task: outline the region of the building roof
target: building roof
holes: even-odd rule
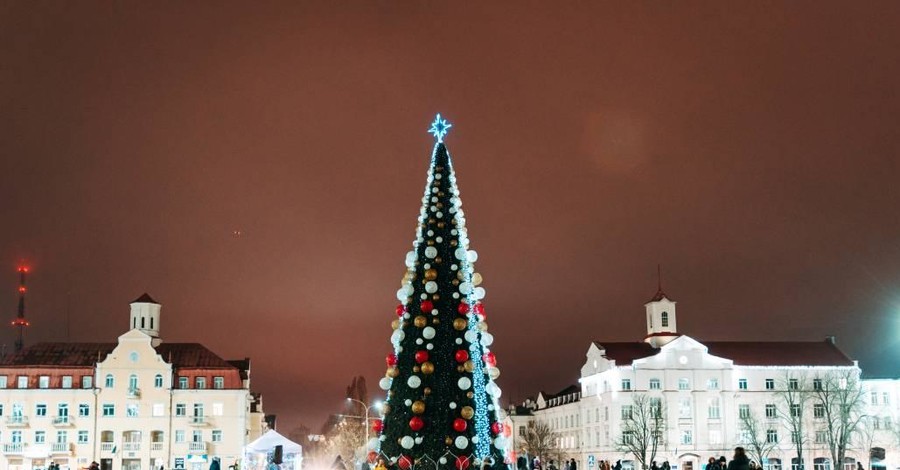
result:
[[[708,348],[709,354],[731,360],[737,365],[750,366],[853,366],[854,362],[830,341],[807,342],[797,341],[773,342],[758,342],[698,341]],[[605,351],[605,357],[615,361],[619,365],[628,365],[639,359],[656,355],[660,350],[644,342],[604,342],[596,341],[594,345]]]
[[[118,345],[117,343],[57,343],[47,342],[36,344],[26,348],[20,352],[0,358],[0,367],[93,367],[96,363],[105,359]],[[177,368],[236,369],[234,365],[224,360],[199,343],[162,343],[155,348],[165,361]]]
[[[661,287],[660,287],[655,295],[651,298],[649,302],[656,302],[665,299],[675,302],[667,296],[663,291]]]
[[[149,294],[145,292],[138,298],[131,303],[149,303],[160,304],[152,298]]]

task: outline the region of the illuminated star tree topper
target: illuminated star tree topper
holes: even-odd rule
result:
[[[428,132],[434,135],[438,143],[442,143],[444,137],[452,126],[447,120],[441,118],[440,112],[438,113]]]

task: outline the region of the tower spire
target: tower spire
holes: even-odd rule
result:
[[[24,331],[30,324],[25,317],[25,305],[26,283],[26,275],[29,270],[28,266],[21,265],[17,268],[20,275],[20,280],[18,288],[18,292],[19,296],[18,303],[17,315],[16,319],[11,322],[12,326],[17,327],[17,338],[15,344],[15,352],[20,352],[24,347]]]

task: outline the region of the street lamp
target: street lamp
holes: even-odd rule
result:
[[[365,441],[364,446],[368,445],[369,439],[369,412],[371,408],[380,409],[382,405],[380,401],[376,401],[373,405],[369,406],[364,402],[360,400],[349,397],[346,397],[347,401],[354,402],[358,403],[364,407],[365,417],[359,417],[364,419],[365,433]]]

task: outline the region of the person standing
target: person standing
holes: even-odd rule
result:
[[[577,464],[574,458],[573,457],[570,461],[570,470],[577,470]]]
[[[748,458],[743,447],[736,447],[734,453],[733,459],[729,462],[727,466],[727,470],[750,470],[750,463]]]

